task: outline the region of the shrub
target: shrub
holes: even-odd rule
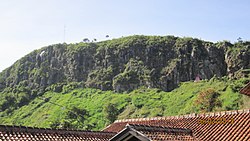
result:
[[[86,121],[85,123],[86,118],[89,117],[89,112],[85,109],[80,108],[73,106],[75,107],[70,108],[67,112],[65,117],[64,118],[60,120],[61,119],[56,119],[56,120],[50,123],[50,127],[53,128],[62,128],[79,129],[88,129],[87,127],[89,126]]]
[[[200,111],[205,112],[209,112],[213,111],[213,109],[217,106],[221,106],[221,102],[218,98],[220,94],[213,89],[211,88],[208,89],[200,92],[195,102],[195,105],[198,106]]]
[[[119,113],[119,111],[115,104],[111,103],[108,103],[110,104],[105,105],[103,110],[104,112],[105,117],[108,121],[108,123],[112,123],[116,120]]]

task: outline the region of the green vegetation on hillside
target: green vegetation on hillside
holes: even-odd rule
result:
[[[34,51],[23,57],[10,67],[0,73],[0,91],[11,92],[20,88],[27,88],[33,90],[28,93],[27,97],[31,100],[38,95],[44,93],[46,88],[54,84],[61,83],[82,82],[84,87],[101,89],[102,90],[113,90],[117,92],[131,91],[142,86],[161,89],[165,91],[170,91],[177,87],[180,82],[184,82],[192,80],[198,75],[203,79],[209,79],[215,76],[219,77],[228,76],[231,78],[240,78],[247,74],[242,70],[250,68],[249,60],[250,58],[250,42],[246,41],[232,44],[226,41],[215,43],[205,41],[194,38],[186,37],[182,38],[171,36],[151,36],[136,35],[99,42],[95,42],[70,44],[60,44],[50,45]]]
[[[232,44],[227,41],[215,43],[204,41],[194,38],[186,37],[182,38],[171,36],[151,36],[135,35],[126,37],[99,42],[90,42],[71,44],[57,44],[48,46],[34,51],[17,61],[10,67],[0,73],[0,124],[7,124],[59,128],[90,129],[96,130],[101,129],[112,122],[117,119],[161,116],[165,116],[204,112],[250,108],[250,98],[237,92],[249,81],[250,75],[250,42],[243,41]],[[203,80],[197,83],[191,82],[198,77]]]
[[[176,89],[170,92],[165,92],[159,89],[150,89],[143,87],[140,88],[128,93],[115,93],[111,91],[102,91],[97,89],[87,88],[77,88],[79,84],[64,85],[60,92],[56,92],[59,88],[55,86],[41,96],[37,97],[32,101],[16,109],[8,110],[9,109],[0,112],[0,124],[20,125],[42,127],[64,128],[87,129],[99,130],[117,119],[163,116],[168,116],[193,113],[197,113],[201,111],[199,105],[203,106],[202,108],[210,109],[210,111],[233,110],[245,108],[250,108],[250,103],[249,105],[250,98],[238,93],[239,89],[250,79],[228,80],[225,76],[224,78],[218,79],[214,78],[208,81],[204,80],[199,82],[184,82]],[[205,106],[212,106],[202,101],[200,95],[206,91],[212,91],[218,95],[212,100],[216,101],[220,101],[220,104],[214,104],[212,109]],[[200,102],[198,106],[195,104],[197,100]]]

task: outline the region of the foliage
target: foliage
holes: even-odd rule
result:
[[[199,106],[200,110],[200,111],[205,112],[209,112],[213,111],[214,108],[217,107],[221,106],[221,103],[218,98],[220,94],[213,89],[212,88],[208,88],[210,89],[207,89],[203,91],[201,91],[197,97],[197,101],[196,99],[195,104],[197,106]]]
[[[77,82],[72,82],[66,85],[63,85],[62,88],[62,93],[67,93],[75,89],[83,87],[83,85],[81,83]]]
[[[107,103],[109,104],[105,105],[103,111],[104,109],[104,114],[106,119],[107,119],[109,124],[113,123],[117,118],[117,117],[119,113],[118,109],[116,105],[112,103]]]
[[[243,108],[249,108],[249,104],[250,98],[233,91],[232,85],[242,83],[245,81],[237,81],[224,78],[218,79],[214,78],[212,81],[189,82],[181,83],[180,87],[170,92],[165,92],[159,89],[149,89],[145,87],[141,87],[128,93],[128,94],[115,93],[111,91],[102,91],[97,89],[83,88],[76,88],[66,93],[60,92],[60,93],[48,91],[42,95],[46,100],[37,97],[33,100],[21,106],[17,109],[13,109],[13,107],[17,107],[16,99],[13,94],[9,93],[1,94],[0,107],[1,108],[0,115],[0,124],[6,124],[43,127],[64,128],[85,129],[100,130],[116,119],[162,116],[170,116],[184,114],[204,112],[204,110],[209,111],[231,110],[235,110]],[[200,104],[197,104],[196,100],[200,101]],[[222,104],[216,104],[218,100]],[[204,99],[206,97],[211,100]],[[1,96],[6,95],[6,98]],[[199,97],[203,97],[203,102],[202,99]]]
[[[86,124],[88,123],[85,123],[86,118],[90,115],[89,114],[87,110],[78,108],[74,106],[70,109],[67,109],[66,115],[64,119],[60,121],[59,119],[56,120],[50,123],[52,124],[48,125],[52,128],[62,128],[67,129],[65,128],[76,129],[84,129],[86,130],[90,128],[91,127]]]
[[[20,59],[9,68],[0,73],[0,124],[7,124],[31,126],[61,128],[89,129],[98,130],[117,119],[143,117],[164,116],[186,114],[195,112],[229,110],[233,110],[250,107],[250,98],[237,93],[249,80],[249,65],[247,57],[249,53],[250,42],[244,42],[231,44],[227,41],[216,43],[207,42],[197,39],[184,37],[180,38],[172,36],[142,36],[136,35],[127,37],[99,42],[84,42],[73,44],[60,44],[52,45],[34,51]],[[212,74],[205,77],[209,79],[214,74],[225,75],[229,73],[238,77],[230,77],[214,78],[210,80],[203,80],[197,83],[189,82],[179,82],[193,80],[191,72],[198,73],[201,67],[205,74],[211,72]],[[220,62],[219,57],[221,57],[222,63],[225,63],[224,72],[216,68],[216,63]],[[218,51],[226,56],[213,55]],[[175,90],[167,92],[161,90],[169,91],[170,86]]]
[[[142,61],[134,60],[135,59],[130,59],[128,63],[127,63],[123,73],[121,73],[118,75],[114,77],[113,82],[113,87],[116,88],[116,87],[129,85],[129,87],[126,87],[126,91],[129,92],[136,88],[137,88],[144,83],[146,83],[150,77],[149,74],[150,73],[149,69],[145,66],[144,65]],[[117,90],[115,91],[122,92],[121,90]]]
[[[62,87],[58,83],[63,84],[73,82],[82,82],[87,87],[96,88],[104,90],[113,90],[117,91],[118,86],[127,87],[130,82],[133,86],[126,91],[130,91],[142,86],[148,86],[165,90],[171,90],[173,89],[162,88],[166,86],[158,82],[165,78],[168,73],[174,71],[174,67],[179,73],[181,79],[185,73],[180,73],[184,68],[193,70],[193,65],[196,72],[201,69],[196,66],[216,66],[214,62],[221,62],[211,55],[215,51],[221,51],[225,56],[225,63],[227,63],[228,68],[224,70],[230,69],[230,75],[235,73],[239,70],[243,69],[247,69],[247,57],[249,53],[250,42],[245,41],[232,44],[226,41],[215,43],[200,40],[195,38],[187,37],[180,38],[173,36],[151,36],[135,35],[126,37],[98,42],[90,42],[86,37],[83,42],[72,44],[58,44],[50,45],[34,51],[23,57],[0,74],[0,92],[5,91],[5,89],[21,86],[23,92],[31,93],[24,90],[28,88],[35,95],[41,95],[47,87],[54,86],[49,89],[58,92],[62,91]],[[219,70],[211,70],[212,74],[205,77],[209,78],[215,74],[227,75]],[[243,74],[239,72],[236,78],[241,78]],[[186,78],[182,80],[191,80],[193,76]],[[209,58],[210,64],[204,63]],[[152,71],[152,76],[148,73]],[[173,84],[175,87],[179,84]],[[196,52],[195,56],[191,55]],[[125,82],[127,85],[120,83]],[[134,69],[139,68],[139,71]],[[212,52],[209,52],[210,48]],[[128,67],[130,64],[131,68]]]
[[[102,89],[103,90],[111,90],[112,88],[111,83],[112,85],[112,79],[114,74],[114,70],[113,66],[109,66],[108,68],[104,68],[96,70],[92,72],[88,75],[88,78],[86,82],[85,83],[87,87],[98,88]]]

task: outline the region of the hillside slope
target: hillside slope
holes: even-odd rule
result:
[[[107,124],[118,118],[123,118],[157,116],[175,115],[193,112],[206,112],[220,110],[227,110],[245,108],[249,108],[249,98],[238,93],[238,90],[249,81],[250,63],[250,42],[239,42],[232,44],[226,41],[214,43],[191,38],[180,38],[172,36],[131,36],[112,40],[95,43],[59,44],[48,46],[32,52],[19,60],[14,64],[0,73],[0,124],[7,124],[24,125],[44,127],[56,127],[90,129],[101,129]],[[203,80],[197,83],[192,82],[197,78]]]
[[[104,91],[89,88],[81,89],[83,88],[71,90],[66,93],[58,93],[50,91],[46,92],[42,97],[38,97],[28,104],[12,112],[4,111],[6,112],[0,112],[0,124],[23,125],[41,127],[64,128],[90,129],[95,130],[103,129],[107,125],[116,119],[120,119],[144,117],[167,116],[184,114],[216,111],[235,110],[239,109],[250,108],[250,98],[237,92],[239,88],[243,86],[245,82],[250,80],[244,79],[237,81],[229,81],[225,78],[219,80],[214,78],[209,81],[193,82],[188,82],[182,83],[180,87],[171,92],[165,92],[158,89],[148,89],[143,87],[126,94],[121,94],[110,91]],[[212,89],[220,95],[216,99],[221,103],[213,107],[210,111],[202,110],[201,104],[196,102],[200,99],[199,94],[203,91],[209,90],[207,89]],[[209,109],[211,105],[204,105]]]
[[[139,87],[144,86],[152,88],[158,88],[167,91],[173,90],[181,82],[193,80],[198,76],[202,79],[209,79],[215,76],[220,77],[225,76],[236,77],[239,71],[250,68],[250,42],[241,42],[233,44],[226,42],[213,43],[191,38],[180,38],[172,36],[132,36],[95,43],[61,44],[52,45],[32,52],[16,62],[14,65],[0,73],[0,91],[8,87],[16,88],[18,86],[28,87],[34,90],[38,88],[42,91],[51,84],[73,82],[82,82],[85,87],[98,88],[102,90],[113,90],[117,92],[130,91]]]

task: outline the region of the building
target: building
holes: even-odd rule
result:
[[[0,141],[107,141],[115,135],[116,133],[100,131],[96,132],[92,131],[82,131],[66,130],[56,129],[40,128],[36,128],[20,126],[8,126],[0,125]]]
[[[164,117],[145,118],[133,119],[118,120],[109,126],[104,129],[104,131],[109,132],[116,132],[119,134],[115,136],[121,136],[126,134],[126,130],[128,125],[132,125],[132,128],[136,130],[138,136],[142,135],[146,136],[151,140],[155,141],[160,140],[188,140],[215,141],[219,141],[223,140],[227,141],[229,140],[246,141],[250,141],[250,109],[245,110],[231,111],[218,112],[214,113],[194,114],[180,116]],[[140,127],[145,127],[145,129],[141,128],[137,129],[138,125],[142,126]],[[131,133],[130,137],[135,135]],[[112,139],[117,139],[116,137]],[[136,126],[134,127],[134,123]]]
[[[19,126],[0,126],[0,141],[34,140],[43,141],[48,141],[46,140],[55,141],[109,141],[107,140],[116,141],[155,141],[172,140],[203,141],[224,141],[232,140],[243,141],[250,141],[250,108],[245,110],[228,111],[212,113],[196,114],[192,114],[180,116],[160,117],[146,118],[130,119],[118,120],[113,123],[107,127],[102,131],[83,131],[65,130],[57,129],[35,128]]]
[[[246,109],[244,110],[239,110],[218,112],[198,114],[193,114],[178,116],[144,118],[130,119],[118,120],[108,126],[102,131],[86,131],[66,130],[58,129],[38,128],[19,126],[12,126],[0,125],[0,141],[27,141],[31,140],[36,141],[166,141],[170,140],[195,141],[250,141],[250,109]],[[243,94],[250,96],[250,82],[240,91]]]
[[[240,90],[240,93],[250,96],[250,81],[247,85]]]

